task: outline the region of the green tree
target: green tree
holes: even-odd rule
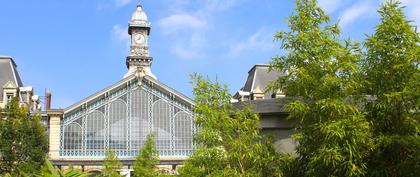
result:
[[[416,32],[404,15],[402,5],[397,1],[386,1],[378,11],[381,17],[381,23],[376,26],[376,30],[374,34],[368,37],[364,44],[366,49],[365,59],[363,62],[363,67],[365,75],[365,92],[373,98],[366,104],[367,119],[373,122],[373,130],[375,138],[376,148],[375,152],[370,159],[369,170],[371,176],[420,176],[420,98],[420,71],[419,67],[420,55],[420,40],[419,33]]]
[[[155,144],[154,139],[154,135],[155,134],[151,133],[147,135],[147,139],[144,145],[141,150],[137,156],[133,166],[134,172],[134,177],[153,177],[158,176],[157,169],[155,165],[155,163],[159,162],[159,158],[158,151]]]
[[[0,114],[0,174],[9,173],[13,175],[17,174],[18,171],[31,173],[39,170],[43,164],[46,154],[48,146],[45,128],[40,121],[40,117],[38,116],[30,117],[26,107],[19,104],[18,97],[15,97]]]
[[[101,176],[108,177],[123,177],[121,176],[119,171],[122,167],[122,164],[118,158],[114,150],[111,149],[107,149],[105,153],[105,159],[103,164],[104,168],[101,173]]]
[[[218,82],[213,83],[209,78],[205,79],[197,74],[192,75],[193,83],[193,91],[196,105],[193,110],[196,112],[195,119],[195,123],[199,127],[199,131],[195,137],[196,149],[179,171],[182,176],[202,177],[209,176],[281,176],[279,169],[280,158],[275,152],[271,143],[263,138],[258,127],[259,123],[259,118],[257,114],[252,113],[249,108],[242,110],[234,110],[233,106],[230,102],[231,96],[226,86],[223,86]]]
[[[45,164],[43,168],[42,168],[39,176],[42,177],[87,177],[92,175],[89,173],[83,172],[79,170],[76,170],[72,168],[70,168],[66,170],[62,170],[55,168],[47,158],[45,158]],[[28,175],[21,175],[24,176],[30,176]],[[35,175],[33,176],[37,176],[39,175]]]
[[[275,38],[281,42],[281,49],[286,51],[286,55],[273,58],[272,69],[287,71],[288,75],[279,79],[270,85],[271,89],[282,89],[286,95],[297,99],[288,103],[286,107],[290,113],[289,118],[297,120],[296,128],[299,132],[294,137],[300,142],[297,148],[298,156],[292,164],[294,168],[286,172],[287,176],[362,176],[366,174],[367,168],[365,160],[373,148],[371,129],[362,112],[357,105],[357,91],[362,85],[354,75],[358,72],[358,63],[360,59],[360,50],[357,43],[352,43],[348,40],[340,40],[340,31],[337,24],[330,24],[330,18],[317,4],[317,0],[296,0],[295,14],[288,17],[289,31],[281,31],[276,34]]]

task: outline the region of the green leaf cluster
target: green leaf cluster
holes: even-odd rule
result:
[[[134,177],[154,177],[159,176],[158,170],[156,166],[155,167],[155,163],[159,162],[159,158],[158,151],[155,144],[154,139],[154,135],[155,134],[151,133],[147,135],[147,139],[145,143],[137,156],[133,166],[134,172]]]
[[[44,167],[42,168],[39,177],[87,177],[91,176],[91,174],[86,172],[83,172],[79,170],[76,170],[71,167],[69,169],[63,170],[58,169],[54,167],[50,161],[46,158]],[[39,175],[34,175],[37,176]]]
[[[362,65],[365,84],[364,91],[373,98],[366,103],[367,120],[371,120],[377,148],[370,159],[370,176],[420,176],[420,170],[420,71],[419,65],[420,57],[420,39],[419,35],[410,24],[403,12],[403,8],[398,1],[386,1],[378,11],[381,17],[381,23],[377,26],[374,34],[368,37],[364,44],[366,51]]]
[[[155,144],[154,139],[155,133],[151,133],[147,135],[147,139],[145,143],[136,158],[133,165],[134,177],[152,177],[165,176],[165,174],[161,174],[155,164],[159,162],[159,156],[157,148]],[[105,159],[103,164],[104,168],[99,176],[114,177],[122,177],[119,171],[122,167],[122,165],[116,154],[114,150],[108,148],[105,153]]]
[[[282,176],[281,171],[279,169],[282,158],[276,153],[270,140],[266,139],[260,134],[259,123],[259,118],[257,114],[252,113],[250,108],[239,110],[235,110],[230,102],[231,98],[227,86],[223,86],[217,81],[213,83],[209,78],[204,78],[197,74],[192,74],[193,86],[193,91],[196,104],[194,108],[195,114],[195,122],[199,129],[198,133],[195,137],[196,149],[179,171],[182,176],[192,176],[196,177],[205,176]]]
[[[15,97],[0,114],[0,174],[10,173],[12,175],[17,175],[19,171],[29,173],[38,172],[44,163],[48,146],[45,128],[40,121],[40,117],[38,116],[31,117],[26,107],[19,104],[18,97]]]
[[[281,42],[281,48],[288,53],[284,56],[273,58],[271,68],[277,70],[286,71],[288,76],[279,78],[269,86],[273,90],[281,89],[288,96],[298,98],[288,103],[286,107],[290,112],[290,118],[298,120],[297,129],[299,133],[294,136],[300,141],[297,149],[299,156],[288,164],[289,168],[284,173],[288,176],[419,176],[420,158],[420,126],[419,122],[420,92],[420,73],[419,62],[420,58],[419,35],[410,24],[404,15],[402,5],[397,1],[386,1],[378,11],[381,17],[381,22],[376,28],[375,34],[368,37],[361,47],[358,43],[340,39],[340,32],[337,24],[330,24],[329,18],[317,4],[317,0],[296,0],[296,13],[289,17],[289,31],[281,31],[274,37]]]
[[[365,160],[373,149],[372,132],[369,123],[365,118],[365,114],[359,107],[355,96],[363,85],[358,82],[358,77],[354,77],[359,73],[358,65],[361,54],[358,43],[353,43],[348,40],[341,40],[338,24],[330,24],[330,17],[318,6],[316,0],[296,0],[296,14],[291,15],[288,20],[290,31],[279,31],[274,38],[281,41],[281,48],[287,51],[287,55],[273,58],[271,68],[288,72],[288,76],[281,78],[271,85],[271,89],[281,89],[289,96],[299,98],[287,104],[287,108],[290,112],[290,118],[298,121],[296,128],[300,132],[294,136],[299,142],[297,149],[299,156],[295,161],[295,170],[291,169],[288,176],[362,176],[366,174],[367,164]]]
[[[45,158],[44,165],[39,172],[36,172],[28,173],[18,170],[20,172],[14,173],[12,176],[9,172],[2,176],[5,177],[13,177],[17,176],[22,177],[88,177],[92,175],[89,173],[83,172],[79,170],[76,170],[71,167],[65,170],[61,170],[57,168],[55,168],[52,164],[48,159],[49,158]]]
[[[105,158],[103,164],[104,169],[102,169],[101,174],[101,176],[108,177],[123,177],[121,176],[119,171],[122,167],[122,164],[118,158],[114,150],[110,149],[107,149],[105,152]]]

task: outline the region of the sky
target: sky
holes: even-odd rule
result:
[[[133,0],[14,0],[0,0],[0,55],[12,57],[17,64],[19,73],[25,85],[30,85],[34,87],[36,94],[43,96],[46,88],[52,91],[52,108],[64,108],[122,79],[127,70],[124,57],[128,56],[130,37],[127,33],[127,25],[138,3],[141,3],[152,25],[149,41],[149,52],[153,58],[152,71],[160,81],[192,98],[192,91],[189,75],[195,72],[227,84],[233,94],[243,86],[249,70],[256,64],[269,63],[273,56],[285,54],[279,47],[279,43],[273,41],[274,34],[281,30],[288,30],[286,18],[294,12],[293,0]],[[375,25],[379,23],[379,16],[376,12],[382,1],[378,0],[319,0],[319,5],[331,16],[332,21],[340,24],[343,38],[361,41],[368,35],[373,34]],[[414,20],[413,25],[420,25],[420,0],[402,0],[408,19]]]

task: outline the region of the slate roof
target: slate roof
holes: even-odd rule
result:
[[[258,64],[253,67],[252,67],[248,73],[248,77],[246,81],[244,86],[240,89],[243,91],[252,93],[253,90],[258,88],[262,90],[264,93],[266,90],[266,88],[269,83],[270,82],[275,80],[279,77],[281,76],[285,76],[285,72],[277,71],[269,71],[269,65],[267,64]],[[266,92],[264,96],[267,100],[267,98],[271,98],[272,93],[270,92]]]
[[[0,85],[1,89],[0,90],[2,90],[3,86],[8,82],[11,81],[18,87],[22,87],[23,85],[21,79],[17,70],[17,66],[11,57],[5,56],[0,56]],[[1,91],[0,95],[0,100],[4,99],[3,98],[3,91]]]
[[[260,114],[285,114],[289,113],[286,110],[285,106],[288,102],[294,100],[290,98],[276,98],[274,99],[270,99],[252,100],[240,102],[233,103],[234,108],[239,110],[242,109],[247,106],[251,106],[253,112]]]

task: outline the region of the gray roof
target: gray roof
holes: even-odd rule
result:
[[[2,91],[2,87],[8,82],[11,81],[18,87],[22,87],[23,85],[20,77],[17,70],[17,66],[11,57],[5,56],[0,56],[0,86]],[[3,98],[3,92],[1,91],[0,96],[0,100],[4,99]]]
[[[237,109],[242,109],[247,106],[251,106],[253,112],[261,114],[285,114],[289,113],[286,110],[285,105],[290,101],[294,99],[292,98],[276,98],[274,99],[268,99],[254,100],[239,102],[233,103],[234,108]]]
[[[252,67],[248,73],[248,77],[246,81],[244,86],[240,89],[243,91],[247,92],[251,92],[255,89],[258,88],[265,92],[266,90],[267,85],[272,81],[276,80],[278,77],[287,75],[284,73],[286,72],[276,71],[278,70],[269,71],[269,65],[267,64],[258,64],[253,67]],[[272,93],[268,92],[266,92],[264,96],[266,98],[270,98]]]

